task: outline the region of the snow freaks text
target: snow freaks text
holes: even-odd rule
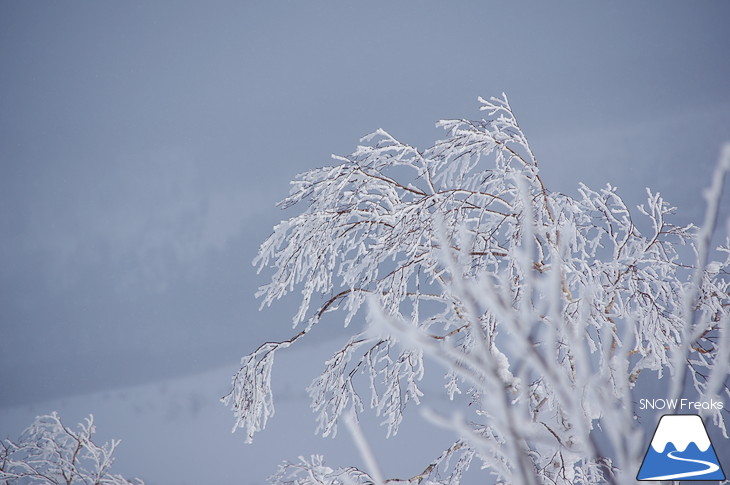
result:
[[[650,409],[655,410],[683,411],[688,412],[702,410],[712,410],[721,411],[724,407],[724,402],[712,399],[708,401],[693,401],[686,399],[650,399],[642,398],[639,402],[639,409],[644,410]]]

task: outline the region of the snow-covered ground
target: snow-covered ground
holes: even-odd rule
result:
[[[251,445],[244,444],[244,433],[231,433],[234,415],[218,401],[227,391],[231,376],[238,368],[236,362],[210,371],[146,385],[121,388],[113,391],[93,393],[0,409],[0,437],[15,437],[39,415],[58,411],[65,424],[74,426],[89,413],[94,413],[98,442],[121,438],[113,471],[129,478],[138,477],[150,484],[262,484],[282,460],[296,461],[299,455],[324,454],[327,463],[334,467],[360,464],[360,458],[345,429],[333,439],[314,436],[315,421],[304,389],[323,368],[324,359],[335,349],[336,341],[325,341],[318,344],[279,352],[274,370],[274,391],[276,414],[265,430],[257,435]],[[411,476],[421,471],[418,467],[435,457],[449,444],[450,434],[426,426],[417,412],[412,419],[405,420],[400,435],[388,440],[383,439],[385,430],[370,419],[364,427],[387,476]]]

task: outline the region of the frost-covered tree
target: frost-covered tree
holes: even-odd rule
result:
[[[0,442],[0,484],[36,485],[145,485],[141,480],[130,481],[119,475],[112,475],[109,470],[113,462],[112,454],[120,442],[116,440],[98,446],[92,439],[96,429],[91,415],[78,425],[78,431],[64,425],[56,412],[49,415],[40,416],[14,441],[7,439]]]
[[[632,389],[642,373],[653,373],[671,382],[670,397],[695,392],[697,399],[725,399],[730,365],[729,242],[713,253],[710,246],[725,173],[730,170],[730,146],[725,148],[708,191],[706,221],[702,227],[672,225],[673,208],[658,194],[647,190],[647,202],[632,212],[612,185],[596,190],[580,185],[578,198],[550,191],[541,180],[538,162],[505,97],[480,101],[488,119],[440,121],[448,135],[426,150],[417,149],[380,130],[362,139],[366,144],[347,157],[334,157],[338,164],[299,174],[281,207],[302,206],[301,213],[277,225],[254,261],[259,269],[272,268],[272,280],[257,293],[266,306],[299,287],[303,296],[293,323],[301,328],[290,340],[265,343],[244,359],[225,401],[249,442],[275,412],[270,381],[275,354],[316,329],[324,314],[339,311],[345,325],[361,320],[341,349],[325,362],[324,372],[307,387],[321,435],[331,436],[345,422],[359,443],[358,416],[368,408],[383,417],[386,435],[397,434],[407,403],[420,403],[425,366],[443,369],[445,394],[453,401],[453,412],[424,411],[434,424],[456,431],[453,445],[410,477],[386,479],[366,445],[360,446],[368,469],[329,468],[320,456],[284,464],[271,480],[277,484],[330,484],[402,482],[413,484],[459,484],[464,470],[477,464],[491,477],[483,482],[517,484],[632,483],[647,442],[635,418]],[[715,410],[707,417],[726,434],[725,415]]]

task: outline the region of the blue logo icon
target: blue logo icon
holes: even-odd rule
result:
[[[721,481],[726,479],[701,417],[697,415],[664,415],[660,420],[637,476],[637,480],[644,481],[687,480],[710,481]]]

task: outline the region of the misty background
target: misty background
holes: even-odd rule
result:
[[[57,409],[69,425],[94,412],[102,439],[122,438],[115,472],[157,483],[262,483],[278,461],[325,450],[343,467],[360,459],[345,435],[334,441],[314,438],[315,424],[303,391],[346,332],[334,322],[301,348],[276,364],[278,414],[253,445],[243,445],[243,436],[230,433],[234,417],[219,403],[241,358],[264,341],[289,336],[296,298],[260,312],[253,293],[267,280],[250,265],[258,246],[279,220],[290,215],[275,208],[296,173],[330,163],[329,155],[352,153],[360,137],[382,127],[402,141],[425,148],[443,134],[433,126],[441,118],[480,118],[476,99],[506,92],[540,162],[544,182],[551,189],[576,195],[579,181],[596,188],[611,182],[631,205],[641,203],[649,186],[679,208],[675,223],[702,222],[702,189],[708,185],[722,142],[730,139],[730,4],[724,1],[615,3],[397,2],[141,2],[24,2],[0,1],[0,438],[17,435],[37,415]],[[385,460],[408,473],[408,457],[421,451],[396,440]],[[432,432],[414,424],[411,431],[428,442]],[[721,221],[730,215],[730,198],[726,190]],[[438,454],[442,444],[437,437],[425,460]]]

